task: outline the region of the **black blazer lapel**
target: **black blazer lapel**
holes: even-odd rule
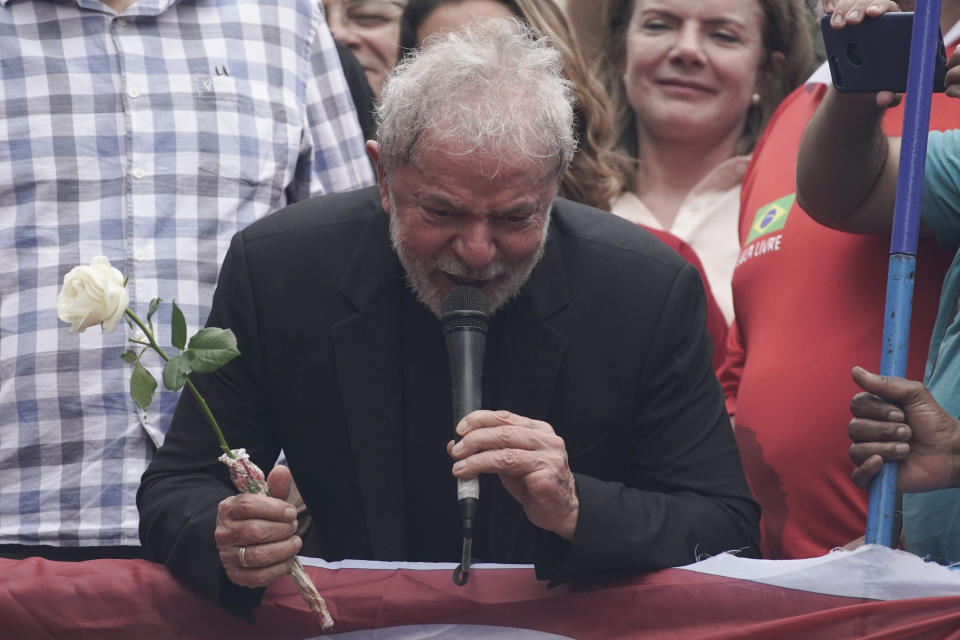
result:
[[[335,355],[344,410],[373,557],[387,560],[402,560],[406,550],[402,447],[403,428],[402,378],[400,348],[399,297],[403,284],[398,262],[389,245],[386,214],[371,221],[340,286],[341,292],[357,310],[357,314],[332,326]]]
[[[493,318],[491,331],[496,333],[496,353],[488,364],[484,386],[485,397],[484,406],[490,409],[505,409],[513,413],[536,419],[547,420],[557,378],[567,342],[566,338],[547,323],[548,318],[569,304],[569,294],[556,239],[550,236],[543,258],[532,273],[523,293]],[[535,528],[528,524],[520,506],[502,487],[498,485],[495,500],[486,510],[481,495],[481,509],[487,511],[490,518],[490,551],[492,557],[516,560],[515,555],[518,549],[525,555],[536,536]]]

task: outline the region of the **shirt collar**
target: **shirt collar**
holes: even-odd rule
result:
[[[691,198],[708,191],[722,193],[738,187],[742,183],[751,155],[737,155],[723,161],[710,170],[691,190],[680,207],[683,208]],[[611,208],[612,212],[632,222],[667,231],[660,223],[639,197],[631,191],[625,190],[612,203]]]

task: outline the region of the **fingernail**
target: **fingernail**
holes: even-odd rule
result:
[[[834,13],[831,22],[836,25],[839,25],[843,23],[843,17],[842,15],[838,13]]]
[[[453,446],[452,450],[451,450],[454,455],[458,455],[463,452],[464,448],[462,442],[458,442]]]
[[[289,520],[296,519],[296,510],[292,507],[287,507],[284,511],[284,517]]]
[[[897,410],[891,410],[888,414],[888,420],[895,422],[900,422],[904,421],[905,417],[901,411]],[[901,427],[897,429],[897,435],[900,436],[905,435],[905,429]]]
[[[902,438],[906,437],[906,428],[904,427],[898,427],[895,434],[897,438]]]
[[[466,427],[465,422],[464,420],[461,420],[458,424],[455,431],[459,435],[464,435],[466,431]]]
[[[465,462],[461,460],[462,461],[458,461],[453,465],[453,469],[454,473],[460,472],[464,470],[466,466]]]
[[[903,455],[909,453],[909,445],[903,443],[899,443],[895,445],[895,450],[897,454]]]
[[[861,16],[859,10],[854,9],[848,13],[847,18],[852,19],[857,19]]]

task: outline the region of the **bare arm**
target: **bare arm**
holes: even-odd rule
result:
[[[806,128],[801,143],[797,166],[797,201],[817,222],[840,230],[861,233],[888,233],[891,226],[895,200],[900,140],[889,139],[882,133],[881,122],[886,108],[896,103],[896,96],[887,92],[876,94],[841,94],[831,87]],[[832,15],[831,28],[841,29],[886,12],[899,10],[897,4],[889,0],[825,0],[823,9]]]
[[[821,224],[843,231],[879,234],[890,233],[896,192],[900,140],[887,137],[882,131],[881,122],[886,108],[877,102],[892,100],[892,94],[841,94],[831,87],[803,134],[797,162],[797,196],[799,205]]]

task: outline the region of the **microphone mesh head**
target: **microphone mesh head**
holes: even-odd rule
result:
[[[441,319],[445,332],[463,329],[473,329],[486,332],[489,320],[489,303],[482,291],[475,287],[467,286],[455,286],[449,292],[444,300]]]

